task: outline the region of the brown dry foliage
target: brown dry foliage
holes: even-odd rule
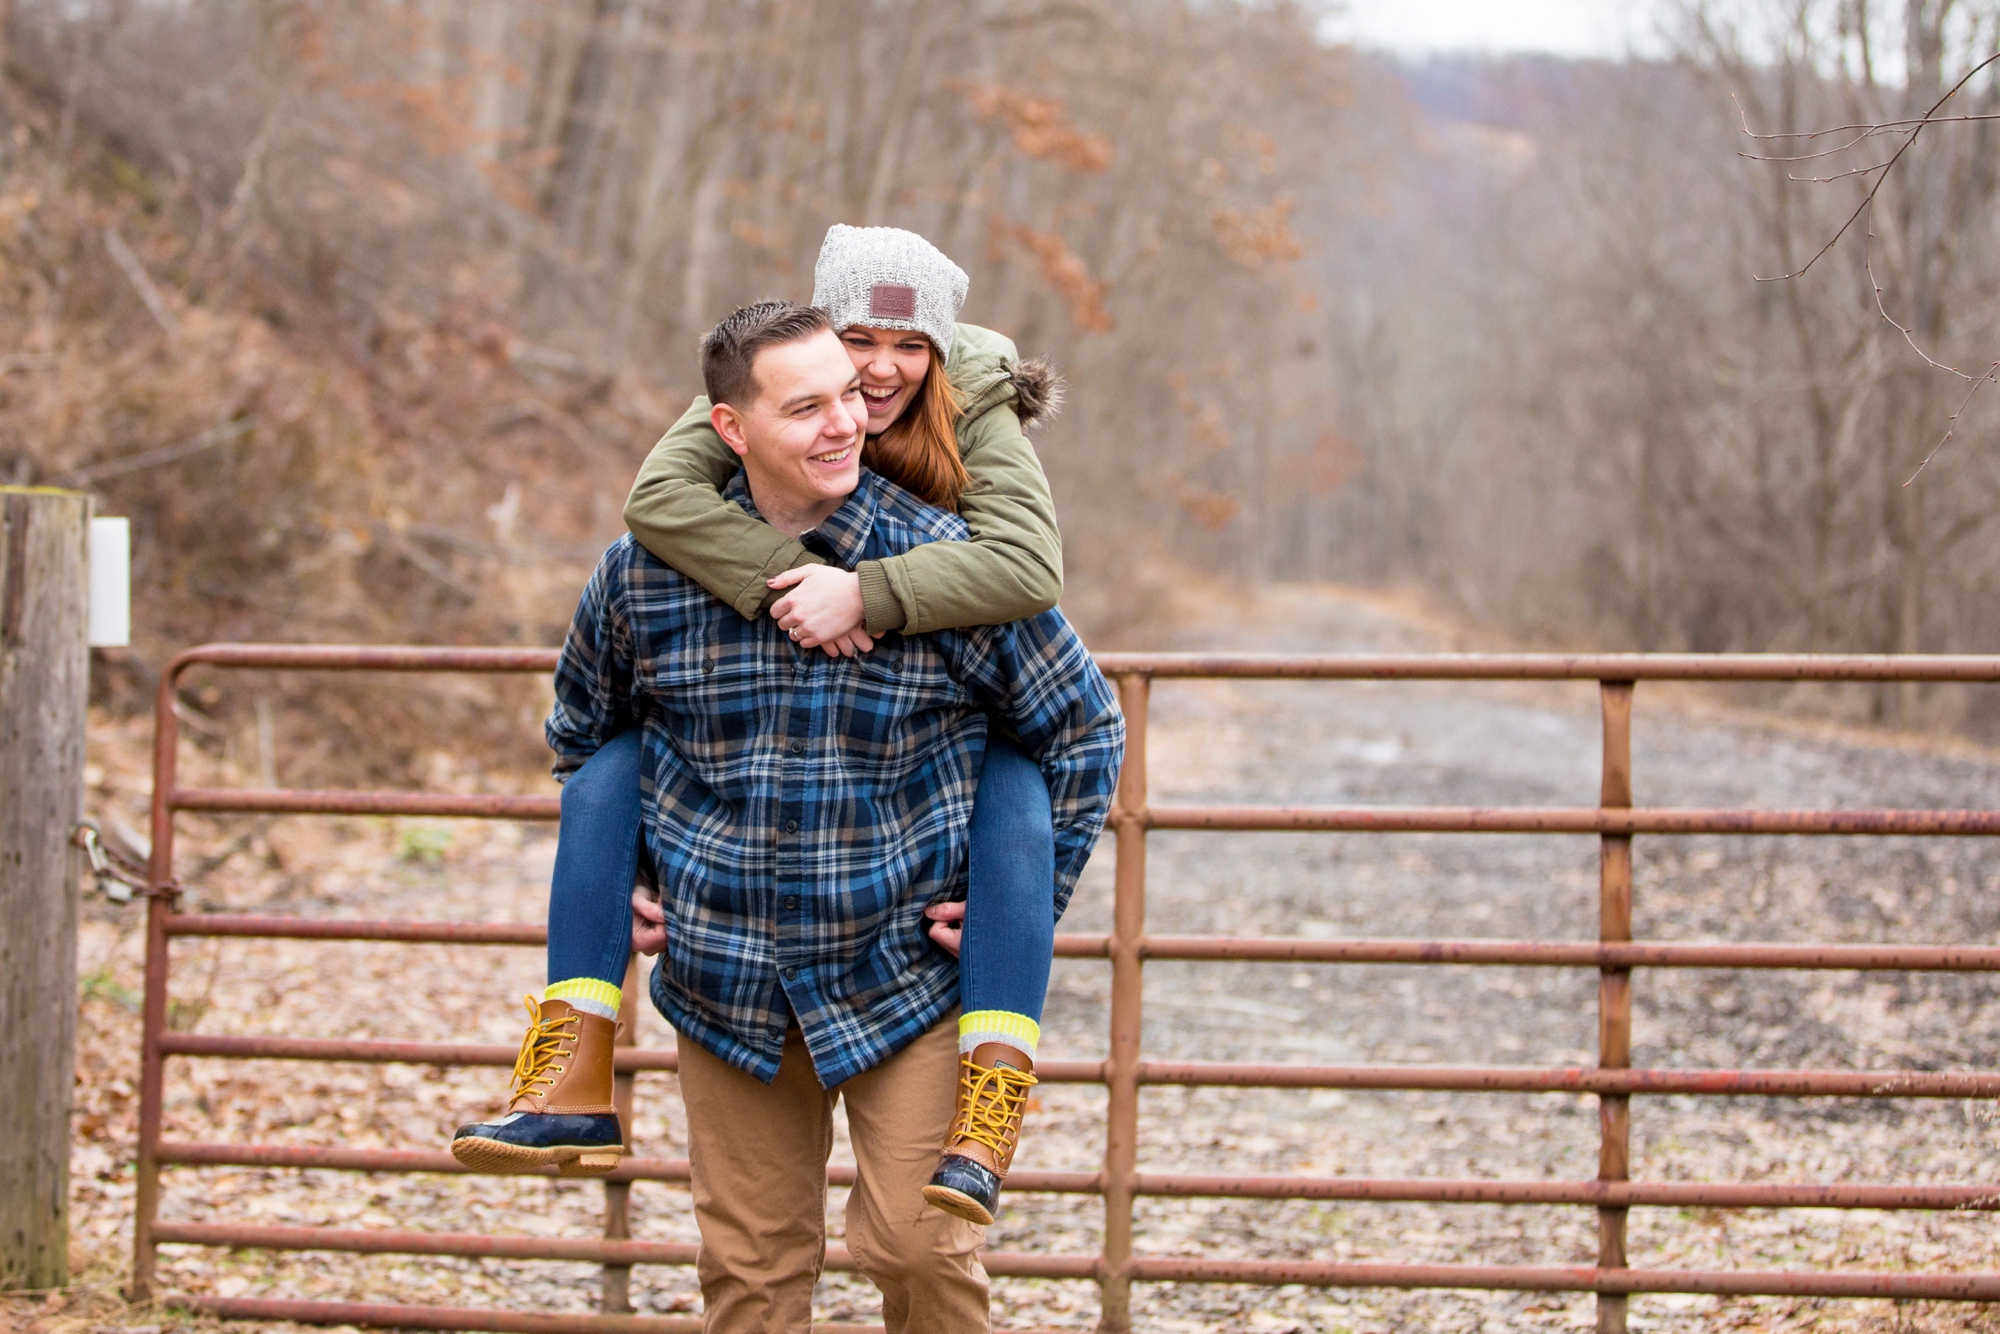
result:
[[[1038,437],[1070,538],[1067,607],[1097,640],[1148,636],[1154,559],[1227,560],[1240,525],[1155,536],[1179,511],[1156,479],[1176,467],[1206,492],[1241,494],[1233,443],[1310,458],[1318,432],[1269,391],[1309,381],[1312,304],[1284,183],[1354,152],[1319,129],[1349,101],[1345,58],[1310,41],[1310,14],[1284,6],[1219,11],[1135,0],[1052,7],[778,0],[728,6],[636,2],[613,15],[580,1],[410,7],[377,0],[155,8],[16,0],[0,104],[0,477],[81,484],[135,523],[139,642],[106,681],[107,698],[135,707],[171,649],[205,639],[553,643],[591,561],[620,528],[618,511],[637,462],[693,389],[693,339],[730,306],[776,292],[805,297],[818,241],[830,221],[913,226],[972,270],[969,318],[1062,365],[1074,386],[1065,418]],[[395,768],[451,734],[524,758],[535,751],[531,697],[478,686],[435,712],[384,695],[287,684],[278,694],[338,722],[329,757],[366,752]],[[1168,375],[1233,357],[1262,374],[1212,382],[1198,419],[1160,390]],[[247,713],[217,699],[217,737],[245,736]]]

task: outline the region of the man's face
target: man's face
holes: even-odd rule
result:
[[[763,349],[752,364],[759,395],[745,410],[721,409],[716,425],[726,441],[743,459],[760,510],[780,506],[797,511],[844,499],[857,487],[862,439],[867,416],[854,363],[832,331],[823,331],[806,339]],[[720,413],[731,413],[736,429],[726,429]]]

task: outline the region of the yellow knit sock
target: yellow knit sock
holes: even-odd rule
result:
[[[563,980],[548,986],[544,994],[544,999],[566,1001],[574,1010],[616,1020],[622,1000],[622,987],[594,978],[583,977]]]
[[[984,1043],[999,1043],[1016,1048],[1026,1054],[1031,1062],[1036,1059],[1040,1031],[1038,1022],[1020,1013],[997,1010],[965,1012],[959,1021],[960,1053],[970,1053]]]

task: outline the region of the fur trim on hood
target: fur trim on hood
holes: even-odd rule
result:
[[[1009,380],[1015,392],[1015,409],[1022,428],[1048,423],[1059,414],[1066,396],[1067,382],[1046,358],[1037,357],[1020,361],[1012,369]]]

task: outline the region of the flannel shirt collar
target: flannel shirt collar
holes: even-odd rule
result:
[[[799,536],[799,542],[815,554],[834,562],[844,569],[851,570],[866,557],[866,547],[874,528],[879,506],[878,497],[879,479],[864,467],[860,472],[857,486],[838,510],[814,528]],[[723,491],[724,497],[742,506],[752,517],[761,518],[747,483],[747,472],[740,467]]]

